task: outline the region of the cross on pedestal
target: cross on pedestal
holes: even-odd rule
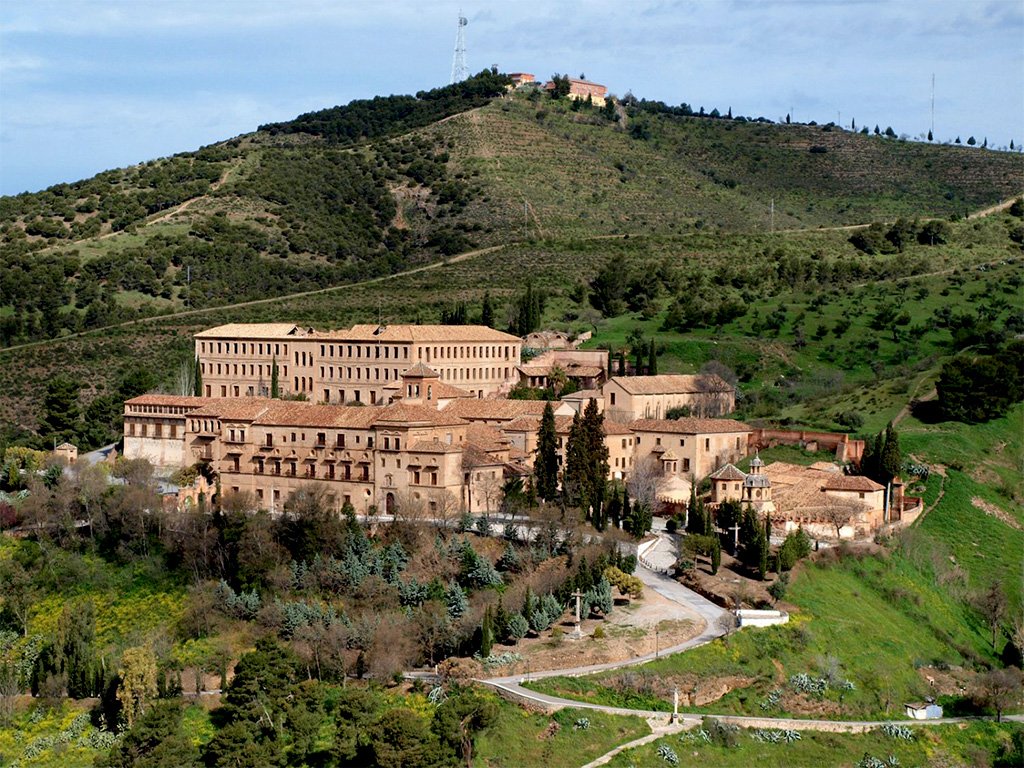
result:
[[[733,554],[735,555],[738,551],[738,535],[741,525],[737,524],[728,528],[734,532],[734,547]]]
[[[578,588],[571,596],[576,599],[574,619],[575,619],[575,623],[573,631],[569,636],[572,639],[577,640],[582,638],[581,625],[581,600],[584,595]]]

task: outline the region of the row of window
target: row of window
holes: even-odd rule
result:
[[[175,423],[165,424],[158,422],[151,424],[144,422],[137,423],[133,421],[126,421],[127,436],[133,436],[163,438],[166,426],[167,437],[172,438],[177,438],[177,426]]]
[[[200,362],[201,373],[205,375],[216,375],[255,376],[272,378],[273,365],[237,363],[212,363]],[[279,374],[286,378],[288,374],[288,365],[279,366]]]
[[[468,346],[439,346],[420,348],[418,355],[419,360],[424,360],[424,351],[426,363],[432,360],[479,358],[484,359],[512,359],[512,345],[470,345]]]
[[[222,354],[277,355],[288,356],[288,344],[273,343],[239,342],[210,342],[200,341],[200,353]]]
[[[409,348],[396,346],[391,347],[384,345],[346,345],[320,344],[320,358],[334,358],[337,349],[337,356],[359,359],[364,358],[404,359],[409,360]],[[308,366],[313,364],[312,353],[308,358]],[[302,352],[302,359],[305,366],[306,353]],[[298,363],[298,353],[296,353],[296,362]]]
[[[130,405],[129,408],[132,414],[151,414],[162,415],[185,414],[193,408],[182,406],[154,405]]]

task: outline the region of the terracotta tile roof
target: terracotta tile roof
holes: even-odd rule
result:
[[[488,425],[479,423],[470,423],[466,429],[466,438],[467,442],[486,451],[494,451],[507,450],[509,439],[497,429]]]
[[[743,481],[746,475],[731,463],[728,463],[711,474],[709,478],[713,480],[732,481]]]
[[[502,460],[496,459],[484,450],[471,444],[464,446],[462,462],[463,466],[469,467],[492,466],[504,464]]]
[[[215,398],[211,398],[188,396],[183,396],[155,393],[151,393],[138,396],[125,401],[125,405],[184,406],[188,406],[201,407],[211,402],[215,402]]]
[[[635,395],[677,394],[691,394],[713,392],[731,392],[735,389],[720,377],[713,374],[684,375],[680,374],[664,374],[651,376],[630,376],[624,377],[616,376],[609,380],[617,384],[628,393]]]
[[[302,329],[294,323],[236,323],[227,324],[204,330],[194,334],[194,338],[280,338],[298,335],[306,335],[308,331]]]
[[[431,384],[433,397],[435,400],[442,399],[471,398],[476,398],[476,395],[466,390],[439,380]]]
[[[323,405],[298,402],[277,401],[255,420],[255,424],[266,426],[295,426],[335,428],[369,429],[382,410],[380,407],[362,406]]]
[[[540,417],[530,416],[523,416],[501,425],[500,428],[502,432],[533,433],[538,431],[540,422]],[[556,432],[557,430],[557,421],[559,417],[556,417]]]
[[[483,326],[469,325],[457,326],[435,325],[394,325],[360,324],[348,329],[342,329],[317,333],[318,337],[338,340],[396,342],[485,342],[521,344],[521,338]]]
[[[612,421],[605,417],[603,424],[604,426],[604,433],[607,435],[631,435],[633,431],[628,425]]]
[[[629,427],[633,432],[659,432],[695,435],[702,434],[751,432],[752,428],[747,424],[731,419],[682,418],[677,420],[655,419],[641,419],[630,422]]]
[[[535,415],[539,418],[542,414],[546,403],[542,401],[498,399],[463,399],[459,398],[445,407],[444,412],[468,420],[511,421],[522,416]]]
[[[822,488],[826,490],[872,492],[884,490],[884,486],[864,476],[859,476],[836,474],[827,479]]]
[[[403,378],[408,377],[439,378],[439,374],[434,370],[421,362],[418,362],[402,374]]]
[[[250,421],[255,419],[271,407],[274,401],[263,398],[220,398],[208,400],[208,404],[190,413],[191,416],[218,418],[222,420],[239,420]]]
[[[781,519],[791,518],[809,520],[824,520],[823,511],[834,505],[837,499],[827,497],[825,490],[876,491],[883,488],[869,479],[857,476],[845,476],[839,467],[833,464],[819,463],[809,467],[782,462],[774,462],[765,466],[764,470],[772,485],[772,498],[778,513],[772,516]],[[859,487],[844,487],[852,484]]]
[[[400,403],[383,407],[374,421],[375,424],[389,422],[427,424],[434,426],[449,426],[462,425],[467,423],[455,414],[449,413],[450,408],[440,411],[432,408]]]
[[[540,416],[524,416],[506,424],[501,425],[500,429],[503,431],[520,433],[525,432],[537,433],[540,423]],[[631,435],[633,430],[625,425],[605,419],[603,425],[605,435]],[[555,416],[555,430],[557,434],[567,435],[570,431],[574,417],[570,416]]]

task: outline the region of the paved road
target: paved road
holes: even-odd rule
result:
[[[636,574],[647,587],[679,605],[679,617],[699,621],[704,625],[701,633],[687,641],[646,655],[623,661],[536,672],[529,674],[529,681],[559,676],[576,677],[598,672],[645,664],[660,656],[682,652],[707,643],[724,634],[718,620],[728,612],[664,574],[639,565]],[[512,695],[517,699],[530,701],[548,709],[574,708],[595,710],[617,715],[632,715],[663,722],[654,735],[623,745],[589,764],[587,768],[603,764],[621,749],[646,743],[668,731],[670,714],[665,711],[640,710],[598,704],[559,697],[530,690],[521,685],[528,680],[525,674],[481,680],[484,684]],[[711,715],[722,721],[749,728],[769,728],[837,732],[861,732],[876,729],[887,723],[926,727],[935,725],[967,723],[980,718],[948,718],[920,721],[906,719],[877,721],[871,720],[834,720],[726,715]],[[680,713],[678,722],[671,730],[695,727],[701,723],[704,714]],[[1006,715],[1002,720],[1024,723],[1024,715]],[[668,546],[670,542],[660,541],[647,552],[648,557],[655,549]]]
[[[679,605],[679,619],[693,620],[703,627],[700,634],[682,643],[624,661],[578,666],[572,668],[534,672],[529,674],[529,681],[557,676],[580,676],[598,672],[645,664],[661,656],[677,653],[706,644],[725,633],[719,626],[719,619],[728,612],[664,574],[639,565],[635,574],[644,582],[645,586]],[[525,674],[482,680],[485,684],[548,707],[579,707],[597,709],[618,714],[646,714],[634,710],[583,703],[528,690],[520,684],[528,680]]]

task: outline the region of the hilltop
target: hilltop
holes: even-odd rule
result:
[[[3,266],[0,344],[7,346],[185,308],[210,307],[382,276],[477,248],[527,239],[563,241],[597,236],[674,235],[705,231],[736,233],[854,225],[899,217],[961,216],[1019,193],[1024,169],[1021,155],[909,142],[846,131],[832,125],[779,125],[758,121],[678,115],[659,103],[636,101],[611,117],[601,111],[545,97],[506,94],[506,78],[486,71],[467,82],[406,97],[376,98],[309,114],[198,150],[35,192],[0,199],[0,256]]]
[[[253,320],[284,317],[330,327],[357,320],[434,321],[451,301],[478,302],[486,289],[510,305],[526,273],[543,285],[551,301],[544,321],[582,328],[597,320],[587,303],[585,286],[610,257],[635,265],[661,263],[660,275],[686,275],[684,283],[738,288],[752,315],[732,322],[729,363],[737,369],[761,359],[762,379],[837,368],[863,379],[865,352],[821,360],[818,344],[787,351],[789,330],[767,341],[746,325],[753,314],[777,312],[783,303],[809,301],[800,291],[912,276],[1005,259],[1020,251],[1005,233],[1015,225],[955,225],[947,242],[930,249],[911,244],[892,255],[866,253],[850,245],[848,227],[897,219],[959,218],[1018,194],[1024,174],[1022,155],[912,142],[844,130],[836,126],[774,124],[758,119],[694,116],[656,102],[632,101],[612,112],[536,94],[508,93],[506,77],[486,71],[468,81],[411,96],[382,97],[316,112],[191,152],[0,201],[0,345],[7,347],[67,336],[70,340],[7,352],[0,420],[34,429],[42,398],[41,385],[59,369],[79,377],[86,389],[85,406],[101,393],[114,393],[133,365],[143,366],[155,384],[169,387],[179,363],[188,356],[190,333],[222,319]],[[669,332],[666,303],[684,284],[665,280],[640,317],[611,318],[597,338],[621,347],[632,324]],[[709,358],[691,328],[681,348],[666,334],[667,369],[688,370]],[[123,325],[155,314],[170,316],[147,327]],[[387,278],[356,293],[330,290]],[[288,296],[327,289],[313,301]],[[390,277],[427,266],[429,273]],[[817,263],[836,265],[822,278]]]

